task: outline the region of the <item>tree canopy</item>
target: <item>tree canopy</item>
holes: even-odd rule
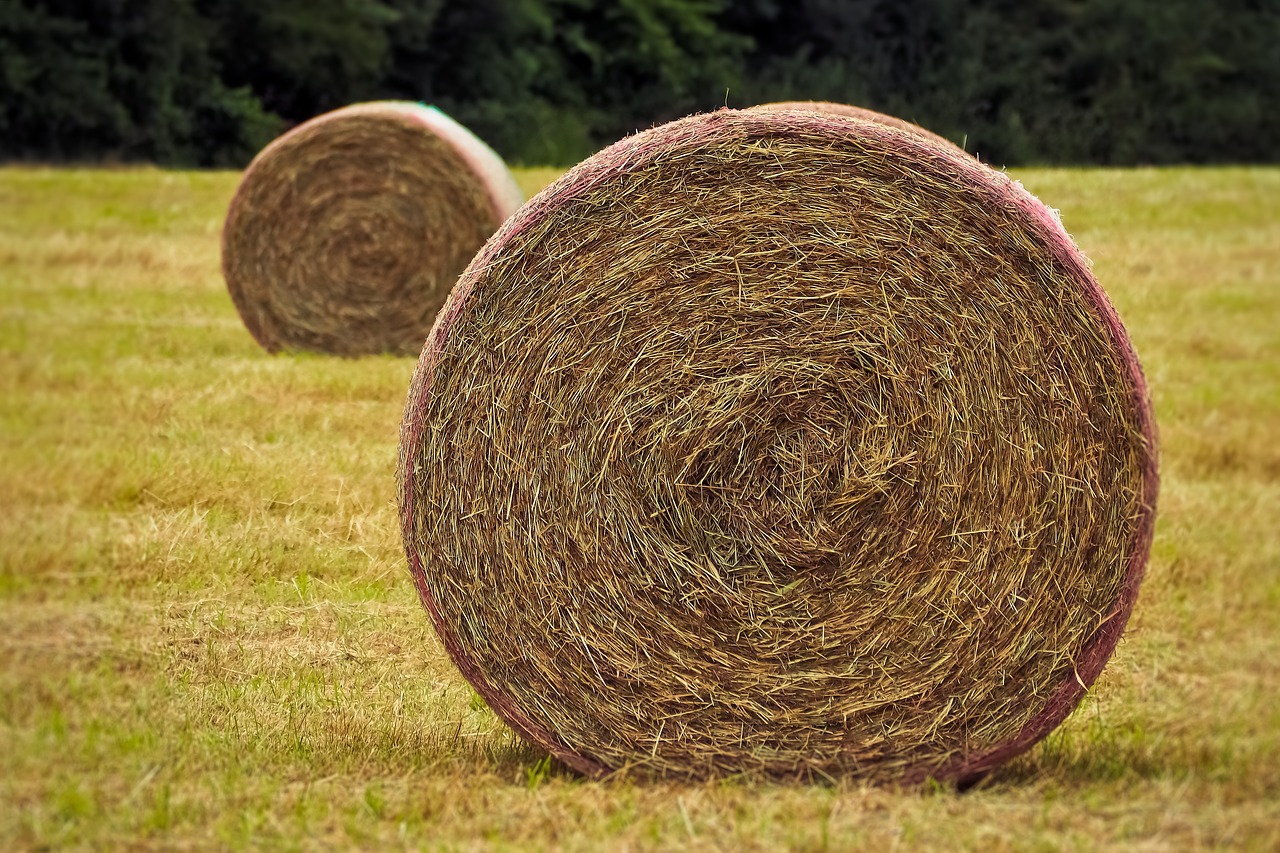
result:
[[[566,166],[628,132],[695,111],[778,100],[835,100],[881,110],[922,124],[997,163],[1274,162],[1280,155],[1280,9],[1275,0],[533,0],[0,0],[0,159],[143,160],[173,165],[242,165],[268,140],[292,124],[353,101],[383,98],[419,100],[441,106],[516,163]]]

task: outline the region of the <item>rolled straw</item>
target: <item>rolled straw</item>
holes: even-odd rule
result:
[[[780,110],[801,111],[810,111],[843,116],[877,123],[911,133],[942,147],[965,153],[963,149],[946,139],[918,125],[890,115],[842,103],[818,101],[791,101],[767,103],[750,108],[756,111],[776,111]]]
[[[251,162],[232,201],[223,232],[223,271],[232,298],[252,336],[267,350],[304,349],[349,356],[377,353],[418,353],[440,306],[471,257],[523,199],[501,159],[470,132],[434,108],[412,103],[376,102],[339,109],[302,124],[269,145]]]
[[[1150,546],[1157,485],[1155,428],[1140,367],[1116,313],[1053,213],[1006,176],[955,150],[880,124],[810,112],[722,111],[666,124],[616,143],[567,173],[511,217],[472,261],[433,328],[416,370],[403,420],[399,477],[404,542],[414,583],[447,652],[485,701],[518,732],[583,774],[629,770],[681,778],[736,773],[906,781],[972,778],[1032,745],[1066,717],[1109,659],[1132,609]]]

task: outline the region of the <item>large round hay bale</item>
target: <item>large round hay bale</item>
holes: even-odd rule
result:
[[[473,254],[523,200],[501,159],[475,136],[438,110],[415,103],[381,102],[349,106],[307,121],[268,145],[249,166],[231,203],[223,233],[223,271],[232,299],[251,333],[266,350],[304,349],[349,356],[387,352],[418,353],[440,306]]]
[[[913,123],[894,116],[855,106],[841,103],[820,101],[788,101],[766,103],[749,109],[756,111],[810,111],[843,116],[877,123],[898,129],[915,135],[942,147],[965,153],[963,149],[941,136]]]
[[[517,731],[588,775],[632,768],[679,776],[745,772],[886,779],[968,778],[1025,749],[1065,718],[1111,655],[1132,608],[1149,549],[1157,484],[1154,427],[1142,374],[1124,329],[1081,255],[1050,211],[1004,175],[952,150],[880,125],[807,112],[723,111],[661,126],[621,141],[574,168],[516,213],[471,262],[432,330],[412,381],[402,431],[399,498],[406,551],[416,588],[449,654],[480,695]]]

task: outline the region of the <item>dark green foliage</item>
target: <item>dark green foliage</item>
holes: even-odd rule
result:
[[[216,33],[211,43],[211,56],[222,67],[223,78],[231,85],[248,87],[260,97],[266,108],[280,115],[297,120],[378,95],[387,64],[390,36],[400,17],[389,4],[366,0],[195,0]]]
[[[515,161],[533,164],[573,162],[624,133],[721,104],[725,86],[734,80],[749,40],[720,29],[714,17],[726,4],[718,0],[475,0],[460,2],[395,2],[409,25],[393,30],[395,72],[390,81],[396,95],[435,102]]]
[[[787,99],[837,99],[917,121],[997,163],[1273,162],[1280,152],[1280,2],[1269,0],[378,0],[0,0],[0,158],[149,160],[173,164],[241,164],[282,128],[343,104],[382,96],[439,104],[517,163],[565,165],[626,133],[694,111]]]
[[[741,93],[745,102],[800,97],[843,101],[878,109],[923,124],[997,163],[1090,163],[1113,164],[1275,160],[1280,154],[1280,5],[1272,0],[818,0],[749,0],[735,5],[726,22],[753,35],[756,46]]]
[[[282,122],[265,112],[251,90],[226,86],[209,52],[210,29],[188,0],[43,0],[0,0],[0,156],[41,159],[142,159],[175,164],[228,164],[242,162],[279,131]]]

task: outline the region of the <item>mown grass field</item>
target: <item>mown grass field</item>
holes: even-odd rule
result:
[[[407,581],[392,494],[398,423],[414,360],[267,356],[242,327],[218,272],[218,230],[238,175],[134,170],[0,169],[0,848],[225,848],[796,849],[1280,849],[1280,169],[1019,171],[1017,177],[1061,212],[1129,326],[1151,382],[1161,431],[1163,484],[1153,561],[1128,633],[1099,683],[1072,718],[1045,742],[969,792],[728,781],[694,785],[583,781],[548,765],[498,723],[449,664]],[[555,174],[537,170],[519,175],[531,191]]]

